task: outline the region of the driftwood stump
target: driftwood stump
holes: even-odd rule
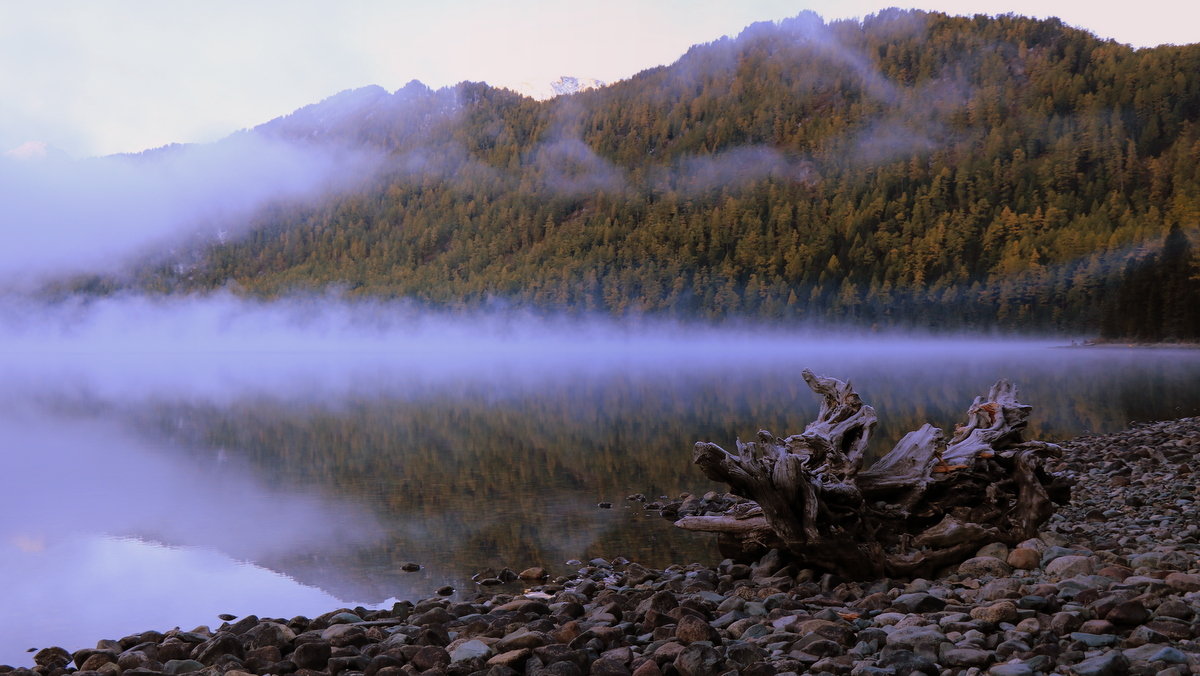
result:
[[[789,553],[799,564],[853,578],[930,576],[943,567],[964,560],[985,544],[999,541],[1011,545],[1036,535],[1039,527],[1070,495],[1070,481],[1046,471],[1046,460],[1062,455],[1056,444],[1021,440],[1031,407],[1017,402],[1015,387],[1002,379],[968,408],[967,420],[947,443],[941,430],[928,424],[904,437],[890,452],[862,471],[868,440],[877,421],[874,409],[862,402],[849,383],[803,371],[803,378],[823,400],[818,418],[801,433],[781,439],[763,430],[752,443],[737,442],[734,454],[713,443],[697,442],[692,457],[710,479],[728,483],[732,493],[750,499],[721,515],[686,516],[675,523],[686,530],[716,532],[723,554],[746,559],[773,547]]]

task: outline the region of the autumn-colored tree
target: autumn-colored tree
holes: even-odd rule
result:
[[[258,214],[242,240],[196,244],[184,266],[158,261],[137,271],[133,284],[164,291],[218,288],[235,283],[247,293],[270,295],[326,286],[463,308],[495,299],[547,309],[707,317],[746,316],[840,320],[942,327],[1072,331],[1148,339],[1197,338],[1195,240],[1200,222],[1200,45],[1133,49],[1051,20],[888,10],[859,21],[824,22],[810,11],[782,22],[754,24],[738,36],[694,47],[671,66],[650,69],[609,87],[541,102],[475,82],[434,91],[414,82],[392,95],[377,88],[345,93],[249,132],[311,141],[317,123],[324,138],[382,149],[393,159],[391,169],[344,193],[314,203],[276,204]],[[103,291],[121,282],[91,279],[63,285]]]

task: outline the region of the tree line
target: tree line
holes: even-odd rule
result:
[[[1069,332],[1148,340],[1200,338],[1200,298],[1195,241],[1200,218],[1200,45],[1134,49],[1051,20],[889,10],[858,20],[827,22],[808,12],[782,22],[754,24],[737,36],[694,47],[671,66],[653,68],[612,86],[542,102],[476,82],[433,91],[416,81],[392,94],[376,87],[344,93],[247,132],[378,149],[390,158],[388,169],[354,189],[313,202],[273,204],[256,215],[246,237],[198,243],[172,259],[145,263],[128,280],[73,279],[74,288],[108,289],[125,283],[169,293],[227,287],[267,296],[334,286],[351,295],[378,295],[458,308],[498,302],[557,311],[889,325]]]

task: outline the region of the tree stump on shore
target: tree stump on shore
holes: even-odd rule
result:
[[[798,564],[852,578],[932,576],[939,569],[970,557],[980,546],[997,541],[1011,545],[1037,535],[1038,529],[1070,495],[1070,480],[1047,471],[1046,460],[1062,456],[1060,447],[1050,443],[1021,440],[1032,407],[1017,402],[1015,386],[1002,379],[983,397],[977,397],[948,443],[940,429],[928,424],[902,438],[890,452],[862,471],[867,445],[877,419],[873,408],[863,403],[849,383],[803,371],[803,378],[823,400],[818,418],[801,433],[781,439],[759,430],[757,442],[736,442],[735,454],[707,441],[695,444],[693,459],[710,479],[727,483],[734,494],[750,499],[723,514],[680,518],[675,525],[688,530],[716,532],[723,554],[748,559],[772,547],[788,553]]]

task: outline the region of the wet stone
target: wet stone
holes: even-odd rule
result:
[[[1056,559],[1066,556],[1087,556],[1091,554],[1089,550],[1077,549],[1055,545],[1044,548],[1042,552],[1041,565],[1044,567]]]
[[[1136,648],[1126,649],[1122,653],[1126,658],[1132,661],[1149,662],[1163,662],[1169,664],[1185,664],[1189,661],[1187,655],[1173,647],[1160,645],[1148,644]]]
[[[445,667],[451,663],[451,656],[443,647],[437,646],[421,646],[411,658],[412,665],[422,671]]]
[[[72,660],[72,656],[65,649],[56,646],[39,650],[34,656],[34,661],[36,665],[53,669],[67,666]]]
[[[918,645],[937,645],[945,640],[945,635],[935,627],[929,626],[912,626],[897,629],[888,634],[886,641],[887,646],[911,647]]]
[[[895,674],[909,674],[915,676],[920,673],[929,676],[940,676],[941,670],[933,660],[908,650],[883,651],[878,662],[878,666],[892,669]]]
[[[99,670],[104,665],[115,662],[115,656],[107,651],[94,651],[80,664],[79,671],[94,671]]]
[[[704,620],[691,615],[686,615],[680,619],[676,627],[675,636],[682,642],[686,644],[701,641],[710,641],[719,638],[717,634],[709,624]]]
[[[358,623],[364,621],[358,614],[347,612],[342,612],[334,615],[328,619],[329,624],[341,624]]]
[[[239,636],[245,633],[252,628],[259,624],[260,620],[256,615],[248,615],[228,626],[224,630],[232,634]],[[225,617],[229,617],[227,614]]]
[[[259,623],[242,635],[242,639],[247,649],[252,650],[259,648],[271,646],[281,649],[295,639],[296,635],[294,631],[285,625],[274,622],[266,621]]]
[[[1193,617],[1195,613],[1189,605],[1178,599],[1173,598],[1162,601],[1154,611],[1154,617],[1159,618],[1171,618],[1176,619],[1189,620]]]
[[[1060,636],[1071,633],[1083,626],[1084,626],[1084,619],[1076,612],[1062,611],[1064,612],[1057,612],[1050,619],[1050,630]]]
[[[800,650],[806,653],[820,657],[841,656],[845,651],[841,644],[828,639],[821,638],[815,635],[810,635],[803,638],[792,646],[794,650]]]
[[[957,667],[977,667],[984,666],[993,661],[993,654],[989,651],[973,648],[952,648],[941,653],[941,662],[948,666]]]
[[[1045,572],[1048,576],[1060,578],[1071,578],[1082,575],[1091,575],[1096,569],[1090,556],[1076,555],[1064,555],[1051,560],[1044,565]]]
[[[672,663],[676,670],[683,676],[716,676],[724,672],[720,669],[721,657],[713,647],[701,643],[697,643],[686,647],[682,650]]]
[[[632,672],[633,676],[662,676],[662,671],[654,660],[649,660],[644,662]],[[772,669],[771,674],[775,673]]]
[[[614,659],[602,657],[591,664],[590,669],[588,673],[592,676],[631,676],[631,672],[627,665]]]
[[[1125,676],[1129,669],[1129,660],[1119,652],[1111,651],[1104,654],[1085,659],[1072,666],[1071,671],[1076,676]]]
[[[1146,623],[1144,626],[1164,636],[1170,640],[1184,640],[1195,637],[1192,627],[1188,624],[1176,621],[1168,621],[1164,619],[1157,619]]]
[[[1083,632],[1074,632],[1070,634],[1070,638],[1090,648],[1114,645],[1118,639],[1117,635],[1107,634],[1094,634]]]
[[[1135,647],[1151,643],[1157,644],[1169,642],[1167,637],[1145,626],[1139,626],[1134,629],[1125,640],[1123,645],[1130,647]]]
[[[1010,601],[1000,601],[987,606],[976,607],[971,610],[970,616],[974,619],[993,624],[998,624],[1002,622],[1014,623],[1019,617],[1017,605]]]
[[[298,668],[306,668],[320,670],[330,659],[332,650],[329,643],[318,640],[299,644],[289,657],[290,661],[294,662]]]
[[[549,575],[545,569],[540,567],[530,567],[521,571],[518,575],[519,579],[527,581],[542,580],[549,576]]]
[[[1115,625],[1108,620],[1094,619],[1082,623],[1078,628],[1079,632],[1091,634],[1107,634],[1114,633],[1116,629]]]
[[[243,654],[242,643],[238,636],[231,633],[222,632],[205,642],[196,646],[191,655],[192,659],[196,660],[207,666],[215,664],[220,657],[230,655],[240,658]]]
[[[1150,613],[1143,603],[1139,601],[1130,600],[1116,605],[1105,615],[1105,619],[1116,625],[1129,626],[1139,625],[1150,619]]]
[[[1200,574],[1191,574],[1176,572],[1167,575],[1164,580],[1167,586],[1175,590],[1186,592],[1191,592],[1200,591]]]
[[[531,655],[531,650],[527,648],[522,648],[501,653],[488,659],[487,665],[491,667],[502,667],[515,668],[524,664],[525,660]]]
[[[165,663],[162,672],[171,676],[199,671],[205,668],[205,665],[195,660],[171,660]]]
[[[923,613],[940,611],[947,604],[944,600],[925,592],[917,592],[915,593],[903,594],[895,598],[892,602],[893,607],[905,613]]]
[[[980,577],[989,576],[998,577],[1010,575],[1013,569],[1004,561],[988,556],[982,556],[969,559],[960,564],[957,569],[959,574],[974,577]]]
[[[1012,662],[1010,663],[1000,664],[991,666],[987,673],[990,676],[1034,676],[1035,672],[1033,668],[1022,662]]]

